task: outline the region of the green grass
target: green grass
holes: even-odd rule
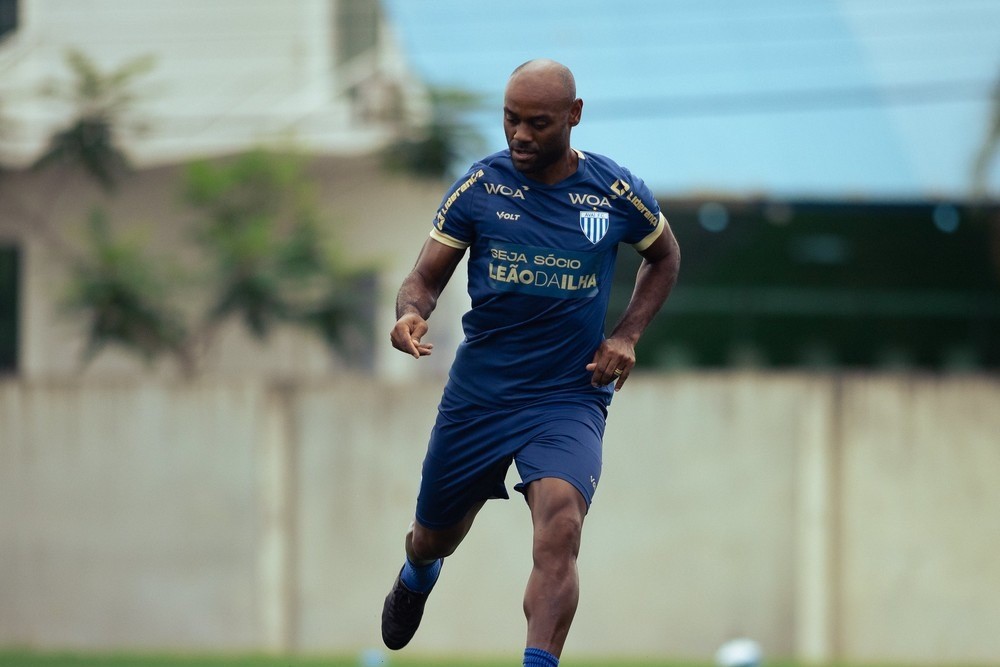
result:
[[[358,656],[338,657],[198,654],[194,655],[163,655],[112,653],[58,653],[23,651],[0,651],[0,667],[360,667],[361,663]],[[520,664],[518,654],[506,659],[466,659],[454,657],[428,658],[391,654],[384,667],[515,667]],[[568,667],[707,667],[691,663],[626,660],[585,660],[569,659],[563,663]],[[768,667],[782,667],[776,664]]]
[[[0,649],[0,667],[362,667],[359,656],[282,656],[251,654],[165,654],[133,653],[39,652],[24,650]],[[519,654],[505,658],[413,657],[402,654],[388,654],[388,660],[383,667],[520,667]],[[563,661],[561,667],[713,667],[708,663],[657,660],[581,658],[570,656]],[[768,661],[764,667],[807,667],[790,661]],[[931,667],[934,663],[926,663],[920,667]],[[939,667],[961,667],[943,664]]]

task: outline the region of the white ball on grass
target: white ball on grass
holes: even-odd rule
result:
[[[726,642],[718,650],[715,655],[715,662],[718,667],[758,667],[762,665],[763,657],[761,647],[756,641],[746,638],[738,638]]]

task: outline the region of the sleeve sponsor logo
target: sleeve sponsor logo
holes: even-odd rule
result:
[[[613,193],[618,196],[623,196],[631,190],[631,186],[626,182],[618,178],[614,183],[611,184],[610,188]]]
[[[474,173],[453,192],[447,199],[439,210],[436,217],[436,225],[439,230],[443,230],[444,225],[449,209],[459,197],[476,183],[478,179],[484,175],[484,170],[480,169]]]
[[[659,224],[659,220],[658,216],[654,214],[636,194],[632,192],[628,192],[626,198],[643,216],[651,226],[655,227]]]
[[[634,193],[630,185],[621,179],[618,179],[610,185],[610,190],[618,196],[626,198],[643,216],[651,226],[656,227],[659,223],[658,216],[654,215],[641,199],[641,198]]]
[[[494,290],[560,298],[584,298],[596,296],[599,288],[598,276],[601,254],[585,253],[498,242],[490,243],[489,253],[488,276],[491,286]]]

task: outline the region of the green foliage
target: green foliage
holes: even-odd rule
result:
[[[38,652],[6,650],[0,652],[0,667],[64,667],[70,665],[77,667],[357,667],[364,664],[357,655],[256,655],[234,654],[173,655],[116,653],[112,654]],[[417,656],[392,654],[384,664],[396,667],[508,667],[513,664],[511,657],[491,658],[480,656]],[[574,658],[571,664],[577,667],[709,667],[709,662],[682,661],[661,659]],[[770,662],[771,667],[799,667],[793,662]],[[519,658],[520,649],[512,649],[511,654]]]
[[[172,356],[188,375],[196,371],[199,355],[211,347],[213,335],[224,320],[237,317],[254,336],[262,340],[278,325],[292,325],[312,331],[348,361],[364,359],[357,349],[369,341],[372,270],[346,268],[334,255],[299,159],[257,151],[223,164],[198,163],[190,165],[183,180],[183,198],[198,215],[185,238],[192,241],[208,271],[185,270],[194,280],[168,280],[173,273],[162,257],[147,256],[139,239],[126,240],[113,234],[102,211],[92,213],[82,258],[75,263],[68,307],[86,317],[89,322],[86,361],[109,345],[119,345],[151,362],[162,356]],[[208,302],[202,313],[194,318],[171,305],[190,295],[180,294],[184,286],[196,289],[195,301]]]
[[[34,167],[40,169],[56,165],[79,167],[107,190],[111,190],[119,178],[129,170],[129,161],[117,141],[117,131],[138,98],[132,88],[136,78],[148,72],[153,67],[153,61],[149,56],[135,59],[108,73],[103,72],[81,52],[72,50],[66,54],[66,62],[72,74],[72,81],[67,84],[50,83],[41,91],[47,96],[64,101],[74,107],[73,115],[67,125],[53,134],[44,153],[36,160]]]
[[[0,97],[0,138],[1,140],[8,131],[8,122],[5,117],[4,108],[4,100]],[[3,162],[0,161],[0,175],[2,175],[4,168]],[[0,160],[4,157],[0,152]]]
[[[199,321],[188,324],[170,302],[179,296],[168,293],[165,268],[143,254],[140,247],[114,238],[102,213],[91,216],[89,235],[82,259],[76,259],[69,306],[89,319],[88,360],[109,344],[122,345],[150,361],[164,354],[173,354],[187,371],[192,369],[197,352],[209,346],[217,325],[230,318],[239,318],[253,335],[263,340],[280,323],[310,328],[334,348],[352,352],[345,348],[367,334],[362,299],[357,288],[371,272],[347,270],[334,260],[324,235],[324,226],[299,158],[256,151],[222,165],[203,162],[190,165],[183,183],[184,199],[197,214],[192,237],[210,267],[207,283],[210,303]],[[75,111],[66,126],[53,133],[46,150],[33,166],[40,169],[58,165],[79,168],[110,192],[130,165],[118,142],[119,131],[126,122],[137,99],[134,82],[152,68],[153,59],[143,56],[106,73],[78,50],[66,54],[71,81],[48,84],[42,93],[68,103]]]
[[[177,313],[165,304],[166,290],[164,281],[137,243],[113,238],[103,211],[95,210],[91,215],[86,253],[73,269],[73,280],[67,305],[70,309],[84,313],[89,322],[88,341],[84,355],[88,361],[108,344],[119,344],[139,354],[149,363],[164,352],[182,353],[186,332]]]
[[[454,175],[454,170],[459,161],[482,148],[482,138],[463,117],[481,105],[480,96],[465,91],[453,89],[431,89],[430,94],[431,112],[429,121],[424,125],[407,129],[403,136],[388,147],[383,155],[383,161],[388,169],[423,178],[440,178]]]
[[[316,332],[332,347],[341,351],[350,359],[363,358],[367,341],[371,339],[374,316],[373,305],[366,296],[374,292],[374,273],[369,271],[354,271],[341,274],[328,282],[327,288],[312,302],[304,305],[296,312],[296,320]]]
[[[106,120],[80,118],[70,126],[56,133],[51,137],[47,150],[34,164],[34,168],[43,169],[56,164],[77,165],[107,190],[112,189],[120,175],[128,171],[129,163],[123,152],[116,147],[113,139],[111,126]]]
[[[333,348],[343,350],[351,336],[366,335],[367,320],[360,316],[359,292],[353,288],[371,272],[345,269],[337,260],[322,233],[323,229],[301,161],[297,157],[256,151],[221,166],[198,162],[188,170],[185,186],[185,199],[199,214],[195,236],[201,248],[212,260],[220,289],[207,314],[214,323],[231,316],[240,317],[253,335],[264,339],[276,324],[289,323],[313,329]]]
[[[988,189],[987,185],[990,168],[1000,150],[1000,78],[994,86],[991,98],[992,102],[990,116],[986,134],[973,162],[972,175],[972,191],[974,196],[981,197],[988,195]]]

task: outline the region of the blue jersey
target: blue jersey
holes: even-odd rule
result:
[[[450,372],[450,390],[481,406],[521,404],[549,397],[581,395],[610,401],[612,386],[592,388],[592,373],[586,370],[602,340],[618,244],[627,243],[642,251],[662,233],[665,223],[657,203],[643,182],[605,156],[580,152],[577,172],[557,184],[547,185],[530,180],[516,171],[506,150],[479,161],[449,189],[437,213],[430,237],[458,249],[469,249],[468,288],[473,307],[462,319],[465,338],[459,347]]]

